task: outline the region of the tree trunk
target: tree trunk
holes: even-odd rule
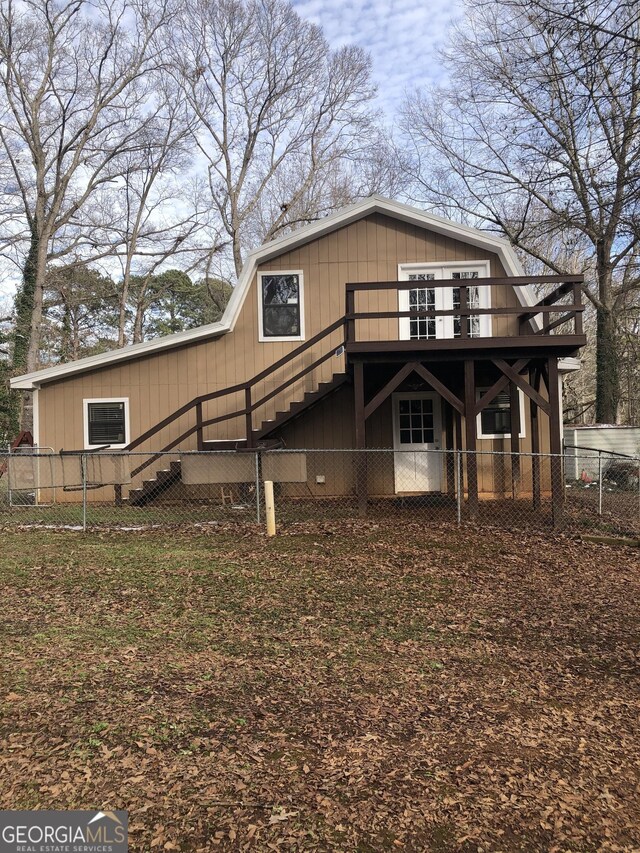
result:
[[[240,234],[238,229],[234,229],[232,236],[232,240],[234,264],[236,275],[238,278],[242,271],[243,263],[240,238]]]
[[[14,375],[21,372],[32,372],[37,369],[40,343],[43,307],[43,287],[46,270],[46,261],[47,241],[38,231],[37,223],[34,223],[31,234],[31,241],[23,269],[23,280],[15,300],[16,312],[16,325],[12,369]],[[20,419],[20,429],[33,431],[33,402],[31,392],[23,392]]]
[[[122,288],[119,298],[118,340],[118,348],[124,347],[127,343],[126,336],[126,312],[129,296],[131,269],[131,254],[128,255],[123,275]]]
[[[136,307],[136,312],[134,322],[133,335],[133,339],[132,343],[140,343],[143,339],[143,331],[145,304],[141,300]]]
[[[617,332],[614,312],[607,306],[601,305],[596,309],[597,325],[596,356],[596,422],[601,423],[615,424],[617,420],[619,397],[619,375],[617,351]]]
[[[38,242],[38,246],[33,295],[30,329],[29,344],[27,354],[27,370],[31,372],[38,369],[39,354],[41,341],[41,334],[43,314],[44,286],[47,264],[48,237],[40,235]]]
[[[30,334],[35,292],[37,279],[37,272],[39,248],[39,239],[36,233],[32,233],[29,250],[24,263],[22,282],[15,299],[16,321],[12,365],[14,374],[27,370],[27,361],[30,342]]]
[[[64,363],[67,362],[73,358],[72,339],[72,325],[71,310],[65,293],[63,296],[63,314],[61,334],[60,361]]]

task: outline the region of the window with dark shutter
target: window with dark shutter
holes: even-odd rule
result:
[[[497,395],[494,399],[481,413],[481,432],[485,435],[509,435],[511,430],[510,399],[509,393],[502,393]]]
[[[509,392],[505,391],[497,395],[481,412],[478,419],[478,438],[502,437],[507,438],[511,436],[511,405]],[[518,400],[520,416],[520,438],[525,436],[523,396],[521,391],[518,391]],[[477,388],[477,400],[481,397],[489,388]]]
[[[126,444],[125,410],[125,402],[94,402],[88,404],[88,440],[90,445]]]
[[[263,274],[261,278],[262,298],[262,329],[264,338],[301,337],[301,299],[300,276],[296,274]]]

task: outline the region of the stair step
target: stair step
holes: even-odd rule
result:
[[[286,411],[276,411],[275,418],[264,420],[259,429],[252,431],[252,436],[258,439],[272,431],[277,426],[283,424],[325,397],[329,393],[344,384],[348,379],[348,375],[344,373],[334,374],[331,381],[320,383],[314,391],[306,392],[303,401],[293,401]]]
[[[141,487],[129,491],[129,504],[133,506],[144,506],[155,498],[159,496],[172,485],[180,480],[181,474],[181,465],[180,460],[172,460],[168,468],[156,470],[154,478],[144,480]]]
[[[238,439],[230,441],[220,441],[210,442],[204,441],[203,446],[203,450],[208,452],[223,451],[232,451],[244,448],[246,445],[246,439]]]

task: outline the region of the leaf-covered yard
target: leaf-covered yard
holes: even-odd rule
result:
[[[582,543],[572,540],[465,528],[339,524],[297,528],[269,542],[255,531],[228,528],[209,533],[76,534],[50,531],[1,533],[0,808],[122,808],[128,810],[132,851],[279,850],[554,851],[640,850],[640,706],[638,652],[639,551]]]

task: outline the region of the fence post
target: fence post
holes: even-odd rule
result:
[[[456,489],[457,517],[457,523],[459,527],[461,525],[462,507],[462,489],[461,466],[461,450],[455,450],[455,467]]]
[[[11,476],[12,472],[11,457],[11,446],[9,445],[7,449],[7,479],[8,499],[9,507],[13,507],[12,486],[12,480]]]
[[[255,450],[255,456],[256,496],[256,514],[257,524],[260,524],[261,519],[260,496],[260,450]]]
[[[273,481],[264,480],[265,508],[267,537],[274,537],[276,532],[275,515],[274,492],[274,486]]]
[[[602,451],[598,449],[598,515],[602,515],[603,492],[602,473]]]
[[[83,528],[83,532],[86,532],[87,526],[87,483],[86,460],[86,454],[82,454],[81,457],[82,490],[83,498],[83,519],[82,524]]]

